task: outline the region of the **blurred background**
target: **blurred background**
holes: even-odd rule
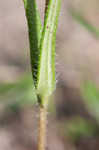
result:
[[[57,84],[57,88],[55,92],[54,98],[52,98],[49,105],[48,114],[48,130],[47,134],[48,142],[48,150],[99,150],[99,68],[98,70],[99,64],[99,0],[62,0],[62,5],[57,34],[56,47],[56,60]],[[36,103],[36,99],[33,92],[33,88],[29,55],[29,49],[27,27],[23,4],[21,0],[9,0],[4,1],[0,1],[0,150],[37,150],[37,137],[38,111],[38,107]],[[44,0],[37,0],[42,20],[44,16]]]

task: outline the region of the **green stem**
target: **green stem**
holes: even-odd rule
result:
[[[50,0],[46,0],[45,5],[45,13],[46,13],[49,1]]]

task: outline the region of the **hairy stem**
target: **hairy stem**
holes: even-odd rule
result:
[[[46,107],[40,106],[40,110],[39,114],[40,112],[39,121],[39,129],[38,142],[38,150],[45,150],[46,146],[46,123],[47,115],[47,111]]]

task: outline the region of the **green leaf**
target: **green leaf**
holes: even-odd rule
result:
[[[78,138],[84,137],[88,137],[92,136],[97,135],[97,131],[98,129],[97,125],[94,124],[90,121],[84,119],[80,117],[76,117],[78,118],[73,118],[73,119],[65,123],[63,129],[65,135],[69,137],[75,142],[78,140],[80,139]]]
[[[74,19],[80,24],[84,27],[90,32],[97,38],[99,38],[99,29],[98,29],[89,22],[80,14],[78,14],[80,13],[75,11],[75,10],[70,9],[70,14],[72,15],[73,19]]]
[[[32,70],[34,82],[37,94],[39,99],[44,99],[44,97],[49,97],[52,93],[55,88],[55,48],[56,32],[57,26],[61,0],[49,0],[48,5],[48,7],[46,7],[43,30],[42,27],[41,22],[37,8],[37,6],[35,0],[24,0],[24,3],[26,14],[28,25],[29,34],[30,46],[30,50]],[[43,102],[42,103],[43,105]]]
[[[48,8],[47,8],[45,16],[44,25],[42,35],[40,49],[40,53],[39,64],[37,80],[37,91],[39,96],[43,98],[43,97],[47,97],[50,96],[55,88],[55,48],[56,32],[58,20],[59,12],[60,10],[61,0],[49,0]]]
[[[99,89],[95,87],[97,86],[92,82],[90,81],[89,83],[89,81],[85,83],[83,87],[82,92],[84,99],[84,103],[85,101],[86,106],[92,115],[99,121]]]
[[[30,47],[30,54],[31,60],[32,72],[35,86],[36,86],[37,78],[38,67],[39,51],[40,40],[41,38],[42,28],[40,16],[38,10],[37,5],[35,1],[36,0],[23,0],[24,2],[24,4],[26,15],[28,26],[29,39]]]
[[[15,107],[19,108],[25,105],[29,105],[33,104],[32,105],[37,102],[37,99],[34,84],[33,86],[33,81],[31,76],[30,75],[26,75],[22,77],[18,82],[14,83],[1,83],[0,86],[0,104],[2,104],[3,105],[5,109],[10,107],[17,108]]]

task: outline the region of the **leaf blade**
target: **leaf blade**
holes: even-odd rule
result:
[[[85,101],[86,106],[91,114],[97,119],[95,120],[98,120],[99,122],[99,90],[96,86],[95,83],[91,82],[92,81],[87,81],[84,85],[82,89],[82,93],[84,98],[84,103]]]
[[[25,74],[25,76],[22,76],[19,81],[17,81],[14,83],[0,83],[0,104],[3,104],[5,108],[11,106],[15,106],[17,105],[19,107],[26,105],[31,105],[32,103],[32,105],[36,103],[37,101],[37,96],[35,90],[35,89],[32,78],[30,75],[31,74]]]
[[[61,0],[50,0],[48,6],[48,8],[46,12],[44,24],[44,28],[43,29],[41,42],[40,49],[40,56],[38,76],[37,89],[38,94],[42,97],[45,95],[50,96],[55,88],[55,48],[56,32],[58,22],[58,18],[60,9],[60,6]]]
[[[38,65],[39,53],[39,48],[41,36],[42,30],[42,26],[39,12],[37,6],[36,1],[34,0],[23,0],[24,2],[25,11],[27,20],[28,28],[29,41],[30,49],[31,64],[32,72],[33,77],[35,86],[36,86],[37,78]]]
[[[97,38],[99,38],[99,29],[98,29],[89,22],[80,14],[74,10],[70,9],[69,11],[73,19],[74,19],[80,24],[84,27]]]

